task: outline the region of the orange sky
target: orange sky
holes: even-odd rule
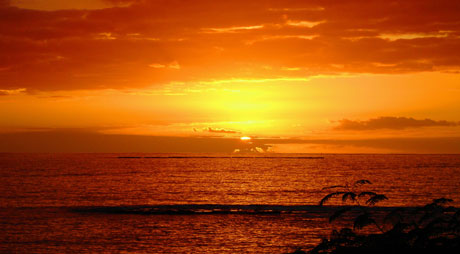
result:
[[[249,145],[238,139],[242,136],[253,136],[252,145],[277,152],[309,152],[460,153],[460,1],[407,0],[401,1],[367,0],[345,1],[340,0],[232,1],[198,0],[193,1],[161,0],[0,0],[0,142],[0,151],[124,151],[161,152],[232,151]]]

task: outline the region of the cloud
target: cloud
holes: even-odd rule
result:
[[[0,96],[15,95],[27,92],[25,88],[20,88],[18,89],[13,89],[7,90],[9,89],[3,89],[5,90],[0,89]]]
[[[328,139],[252,139],[250,143],[244,143],[238,138],[192,137],[185,137],[129,135],[102,134],[95,131],[60,129],[50,130],[44,129],[43,130],[18,132],[0,133],[0,152],[172,152],[176,153],[183,152],[222,152],[231,153],[238,149],[240,151],[253,151],[261,149],[266,151],[273,147],[276,152],[277,145],[298,145],[335,147],[337,153],[347,153],[349,148],[374,149],[370,151],[382,151],[400,153],[460,153],[460,137],[407,138],[356,139],[344,139],[340,140]],[[303,150],[295,150],[292,152],[311,152],[308,148]]]
[[[228,33],[243,32],[247,30],[259,29],[263,28],[263,25],[253,25],[255,26],[250,26],[234,27],[216,28],[206,28],[202,30],[207,33]]]
[[[286,23],[287,25],[301,27],[306,27],[311,28],[316,26],[322,23],[324,23],[324,21],[317,21],[313,22],[309,21],[296,21],[288,20]]]
[[[137,3],[142,1],[144,0],[103,0],[103,1],[118,5],[123,4],[130,4]]]
[[[359,139],[342,139],[338,140],[334,139],[274,139],[266,139],[262,141],[266,144],[272,144],[276,149],[276,145],[282,145],[307,146],[300,151],[306,152],[319,151],[316,149],[308,150],[313,146],[324,147],[320,152],[347,153],[359,151],[361,152],[404,153],[440,154],[456,154],[460,153],[460,137],[438,137],[416,138],[404,138],[394,137],[392,138],[381,138]],[[294,150],[290,152],[299,152]]]
[[[5,7],[10,5],[10,0],[0,0],[0,7]]]
[[[224,129],[214,128],[209,127],[204,130],[211,133],[217,133],[234,134],[240,134],[241,132],[233,130],[228,130]]]
[[[18,127],[8,128],[2,127],[0,129],[0,133],[7,134],[30,133],[34,133],[38,134],[42,133],[54,133],[65,134],[69,135],[85,133],[86,134],[100,134],[106,131],[114,129],[116,127],[93,127],[71,128],[61,128],[39,127]]]
[[[67,130],[58,130],[50,131],[43,130],[39,131],[8,133],[0,133],[0,152],[162,152],[178,153],[185,152],[220,152],[231,153],[242,146],[240,139],[233,139],[206,137],[179,137],[157,136],[125,135],[102,134],[95,132],[91,132]]]
[[[158,63],[150,64],[149,67],[154,68],[166,68],[179,70],[180,68],[180,66],[178,62],[176,61],[173,62],[168,64],[160,64]]]
[[[417,119],[405,117],[380,117],[362,121],[357,121],[345,119],[339,121],[338,120],[339,124],[333,128],[336,130],[370,130],[387,129],[400,130],[410,128],[417,128],[438,126],[439,127],[448,127],[459,126],[460,124],[459,122],[448,121],[442,120],[438,121],[430,119],[417,120]]]
[[[123,6],[128,6],[133,3],[138,1],[134,0],[72,0],[63,1],[61,0],[9,0],[10,5],[21,8],[29,9],[34,10],[44,10],[49,11],[64,10],[68,10],[83,9],[81,10],[100,9]]]
[[[233,78],[303,78],[307,76],[336,73],[403,73],[429,71],[460,71],[460,57],[451,52],[460,52],[460,24],[458,20],[460,2],[448,0],[366,1],[362,0],[346,1],[302,1],[240,0],[228,1],[198,0],[188,3],[178,0],[165,1],[161,0],[143,1],[118,0],[90,1],[85,5],[82,1],[53,1],[62,5],[80,7],[71,9],[57,9],[47,2],[53,12],[38,8],[28,9],[8,6],[10,1],[0,0],[0,69],[8,65],[8,70],[0,71],[0,89],[57,90],[142,87],[173,82],[217,80]],[[285,66],[307,70],[303,73],[281,70]],[[152,64],[160,64],[170,68],[150,68]],[[262,71],[262,66],[273,66],[271,71]],[[181,65],[169,65],[175,61]],[[87,5],[95,8],[82,8]]]

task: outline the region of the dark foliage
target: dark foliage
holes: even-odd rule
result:
[[[348,213],[354,217],[353,228],[343,228],[339,230],[333,230],[329,238],[324,240],[313,249],[307,252],[298,250],[294,253],[329,254],[394,253],[414,254],[419,253],[460,253],[460,210],[448,205],[453,200],[444,198],[436,199],[431,203],[416,209],[407,209],[399,208],[387,213],[383,220],[377,220],[369,207],[373,206],[379,202],[387,199],[387,196],[368,191],[358,191],[363,185],[372,184],[367,180],[359,180],[352,185],[334,186],[323,189],[338,189],[340,190],[327,195],[319,202],[321,206],[334,197],[341,197],[343,202],[352,202],[352,206],[345,206],[339,209],[330,216],[329,221],[333,221]],[[374,227],[381,233],[375,234],[363,234],[359,231],[366,227]]]

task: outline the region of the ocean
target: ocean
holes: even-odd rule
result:
[[[263,155],[207,154],[22,154],[2,153],[0,157],[0,253],[286,253],[300,247],[306,249],[318,243],[344,221],[332,224],[327,221],[334,207],[319,207],[318,202],[332,190],[322,190],[328,186],[348,184],[364,178],[373,183],[362,188],[386,195],[389,199],[377,204],[383,208],[420,206],[441,197],[454,199],[453,206],[460,206],[460,155],[302,154],[267,154]],[[330,205],[340,205],[342,201],[333,200]]]

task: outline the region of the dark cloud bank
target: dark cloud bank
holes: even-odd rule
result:
[[[90,132],[58,131],[42,131],[38,132],[6,133],[0,134],[0,152],[143,152],[166,153],[195,152],[206,152],[211,153],[222,152],[229,153],[237,149],[246,149],[249,145],[238,139],[203,137],[168,137],[123,135],[107,135]],[[330,145],[338,147],[351,146],[355,147],[384,149],[402,153],[460,153],[460,137],[442,137],[438,138],[401,138],[367,139],[358,140],[354,139],[345,140],[309,139],[252,139],[250,146],[255,147],[267,148],[271,145],[284,144],[297,144]]]
[[[438,121],[430,119],[424,119],[418,120],[413,118],[403,117],[380,117],[362,121],[357,121],[345,119],[338,121],[340,123],[333,129],[338,130],[371,130],[388,129],[399,130],[411,128],[434,127],[452,127],[459,126],[460,122],[457,122],[441,120]]]

